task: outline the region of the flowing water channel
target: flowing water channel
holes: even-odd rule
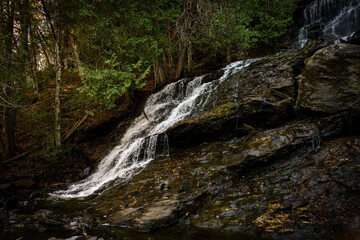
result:
[[[67,199],[70,198],[85,197],[90,195],[97,191],[101,191],[110,181],[125,181],[142,169],[158,155],[168,153],[168,143],[166,130],[182,120],[189,118],[214,107],[217,99],[217,87],[229,76],[240,71],[247,66],[259,59],[252,59],[250,60],[234,62],[222,69],[223,73],[220,78],[209,82],[203,80],[206,75],[189,79],[183,79],[170,84],[159,92],[152,95],[148,98],[145,104],[144,111],[147,117],[143,114],[135,119],[122,138],[119,145],[112,149],[110,153],[102,160],[94,173],[87,178],[79,182],[70,185],[68,189],[55,192],[51,196]]]
[[[146,167],[150,162],[160,155],[168,155],[169,145],[166,130],[175,125],[182,120],[193,117],[215,107],[217,99],[217,89],[229,76],[242,70],[259,59],[248,60],[235,62],[222,69],[221,77],[211,81],[207,80],[206,75],[189,79],[183,79],[168,85],[160,91],[150,96],[145,103],[144,110],[147,116],[143,114],[136,118],[127,130],[117,146],[112,149],[109,153],[100,163],[95,171],[84,180],[69,185],[66,190],[61,190],[51,193],[52,197],[56,198],[54,202],[47,203],[54,209],[59,203],[60,212],[70,216],[76,218],[81,209],[87,208],[88,202],[75,199],[87,197],[95,193],[101,193],[113,181],[122,182],[126,181]],[[315,0],[304,11],[304,26],[301,30],[298,39],[301,48],[311,39],[310,33],[312,28],[317,25],[321,28],[322,37],[334,41],[349,37],[355,32],[360,30],[360,22],[359,18],[360,6],[360,0]],[[90,230],[89,234],[101,236],[108,240],[115,236],[125,236],[129,239],[222,239],[256,239],[241,233],[234,233],[218,232],[213,230],[172,228],[153,233],[140,234],[130,229],[102,225]],[[44,234],[30,232],[26,231],[13,233],[8,233],[7,239],[46,239],[55,235],[70,239],[75,239],[72,231],[64,232],[62,227],[58,226],[59,228]],[[36,204],[42,209],[47,207],[40,202]],[[69,205],[69,215],[63,204]]]
[[[304,19],[304,26],[300,29],[297,46],[303,47],[308,41],[318,39],[325,39],[331,42],[338,42],[342,40],[346,40],[353,36],[356,32],[360,30],[360,0],[317,0],[314,1],[306,7],[303,13]]]
[[[210,82],[204,81],[204,76],[196,77],[193,79],[183,79],[169,85],[157,93],[150,96],[145,103],[144,111],[147,116],[143,114],[135,119],[131,126],[129,127],[118,145],[102,160],[94,173],[87,178],[71,185],[65,190],[54,192],[52,196],[66,199],[70,198],[85,197],[104,189],[109,182],[114,181],[126,181],[132,176],[140,171],[159,154],[167,154],[168,148],[168,142],[166,130],[182,120],[189,118],[214,107],[217,97],[217,87],[230,75],[239,71],[258,59],[253,60],[239,61],[226,66],[221,77]],[[309,4],[304,11],[304,26],[300,31],[298,39],[298,46],[303,47],[311,38],[310,33],[315,26],[321,28],[321,36],[331,41],[338,41],[343,38],[347,38],[360,29],[360,21],[359,17],[360,7],[360,1],[356,0],[317,0]]]

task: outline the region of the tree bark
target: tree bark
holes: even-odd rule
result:
[[[60,147],[61,145],[61,80],[62,70],[60,56],[60,49],[59,42],[57,42],[56,45],[56,79],[55,100],[55,143],[56,147]]]
[[[155,60],[154,67],[154,77],[155,89],[157,85],[157,84],[159,81],[159,76],[158,71],[159,73],[158,68],[158,62],[159,61]]]
[[[231,56],[230,47],[227,47],[226,50],[226,60],[227,64],[230,64],[231,62]]]
[[[1,154],[0,167],[1,168],[3,164],[3,160],[4,162],[7,158],[7,154],[6,151],[5,146],[0,136],[0,150]]]
[[[45,39],[44,41],[41,33],[39,29],[36,30],[38,31],[36,31],[39,38],[39,43],[40,41],[41,48],[46,60],[48,66],[49,66],[53,65],[51,64],[49,56],[47,52],[46,51],[46,41],[44,44]]]
[[[5,148],[6,154],[8,157],[14,155],[16,150],[15,137],[15,131],[16,121],[17,109],[11,106],[9,107],[5,107],[4,114],[3,124],[4,128],[5,142]]]
[[[170,78],[173,79],[174,77],[174,65],[173,56],[170,50],[168,56],[168,62],[167,60],[168,65],[166,66],[168,66],[168,70]]]
[[[70,32],[69,37],[69,41],[74,54],[76,63],[77,63],[79,74],[82,75],[83,71],[82,72],[80,57],[79,53],[77,49],[77,46],[75,42],[72,34]]]
[[[164,76],[165,79],[168,76],[170,76],[170,72],[166,57],[165,53],[165,49],[162,53],[161,62],[161,68],[163,72]]]
[[[57,5],[55,13],[56,19],[56,36],[55,40],[56,40],[55,48],[56,60],[55,64],[56,76],[55,102],[55,146],[60,148],[61,144],[61,90],[62,84],[61,80],[62,72],[60,44],[60,32],[59,5],[59,1],[57,1]]]
[[[126,105],[130,105],[132,102],[131,97],[131,93],[128,92],[130,91],[126,91],[124,95],[125,99],[125,103]]]
[[[49,23],[55,44],[55,71],[56,75],[55,80],[56,84],[55,91],[55,101],[54,105],[55,111],[55,133],[54,135],[55,145],[58,149],[61,145],[61,88],[62,82],[61,83],[62,68],[61,49],[60,42],[61,44],[60,33],[60,28],[61,30],[60,21],[60,14],[59,10],[60,6],[60,0],[56,0],[55,5],[55,11],[54,15],[55,25],[56,28],[53,26],[51,17],[46,7],[44,0],[41,0],[42,6]],[[39,32],[40,36],[42,34]]]
[[[60,14],[59,10],[60,0],[56,0],[55,13],[54,17],[55,19],[56,32],[51,20],[50,15],[46,8],[44,0],[41,0],[45,13],[50,25],[54,41],[55,41],[55,127],[55,134],[54,138],[55,142],[55,147],[58,148],[61,146],[61,84],[62,66],[60,46],[61,41],[60,40]]]
[[[160,63],[159,65],[159,74],[160,84],[161,84],[165,83],[166,79],[166,77],[163,69]]]
[[[17,92],[17,77],[13,77],[14,72],[13,65],[13,50],[14,10],[15,7],[13,2],[8,0],[6,3],[6,18],[3,19],[6,20],[6,28],[4,29],[6,37],[5,38],[5,44],[6,42],[4,58],[5,64],[5,76],[4,89],[6,102],[5,103],[2,122],[3,126],[5,145],[5,151],[4,156],[8,157],[15,154],[16,145],[15,142],[15,135],[16,117],[17,109],[13,106],[11,104],[15,97]]]
[[[187,48],[185,44],[180,47],[180,54],[179,58],[176,72],[175,77],[175,79],[178,79],[180,76],[183,70],[184,60],[185,60],[186,50]]]
[[[36,48],[36,44],[33,43],[35,37],[34,34],[33,29],[34,28],[30,27],[30,36],[31,42],[32,42],[30,47],[31,49],[31,59],[30,61],[32,73],[32,81],[34,93],[37,94],[39,93],[39,85],[37,77],[37,61]]]
[[[187,53],[187,59],[188,57],[187,61],[188,65],[187,63],[187,69],[189,73],[192,72],[193,68],[192,55],[192,45],[190,41],[188,44],[187,51],[188,55]]]
[[[63,140],[64,142],[79,128],[86,120],[88,118],[88,114],[86,114],[82,119],[75,123],[75,124],[71,129],[66,135],[64,139]]]

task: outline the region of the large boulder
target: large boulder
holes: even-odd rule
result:
[[[296,103],[298,107],[311,109],[313,111],[332,113],[345,110],[360,110],[360,46],[348,44],[334,44],[318,51],[305,62],[305,67],[300,77],[298,95]]]
[[[171,146],[187,146],[195,145],[202,142],[245,135],[251,132],[255,129],[266,129],[278,126],[288,120],[294,112],[297,85],[296,78],[303,68],[304,60],[315,52],[316,45],[309,45],[307,49],[296,50],[280,53],[270,57],[266,57],[254,62],[248,67],[237,73],[232,75],[225,79],[217,89],[217,100],[214,108],[192,118],[184,120],[167,130]]]
[[[290,98],[275,100],[270,98],[254,96],[252,97],[247,97],[236,103],[229,102],[197,116],[180,122],[173,127],[167,130],[169,142],[172,146],[183,147],[187,147],[202,142],[211,141],[215,139],[228,138],[238,135],[245,135],[253,131],[258,128],[266,128],[275,126],[287,119],[292,112],[294,101]]]
[[[135,176],[125,185],[119,185],[97,197],[95,206],[101,215],[106,214],[107,218],[100,221],[113,225],[130,227],[142,232],[151,231],[184,223],[191,224],[204,229],[225,230],[239,232],[257,233],[272,238],[277,235],[281,239],[313,239],[317,236],[321,239],[336,233],[334,226],[348,228],[357,223],[357,213],[360,206],[358,201],[360,184],[357,180],[360,176],[359,167],[360,139],[356,137],[336,138],[345,132],[347,115],[342,113],[331,116],[298,120],[277,128],[255,132],[248,136],[227,141],[204,143],[188,150],[173,153],[168,157],[154,160],[140,174]]]

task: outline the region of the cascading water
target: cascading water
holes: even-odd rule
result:
[[[300,30],[297,45],[303,47],[308,41],[318,39],[325,39],[332,42],[337,42],[341,40],[346,40],[358,31],[360,30],[360,0],[315,0],[304,9],[304,25]]]
[[[86,197],[105,186],[109,182],[114,180],[125,181],[142,169],[159,154],[166,154],[168,146],[166,130],[170,127],[182,120],[196,115],[210,108],[213,108],[216,102],[216,89],[228,76],[242,69],[259,59],[253,59],[251,60],[234,62],[223,69],[224,72],[221,78],[210,82],[206,82],[202,81],[204,76],[194,78],[193,80],[183,79],[169,85],[159,92],[150,96],[145,104],[144,110],[148,118],[142,115],[135,119],[131,126],[128,128],[119,145],[114,148],[100,163],[96,171],[86,179],[73,184],[66,190],[54,192],[52,196],[63,198],[67,198]]]

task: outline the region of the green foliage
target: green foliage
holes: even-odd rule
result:
[[[80,45],[80,52],[83,52],[81,60],[82,62],[82,68],[81,73],[83,86],[78,89],[82,96],[83,102],[94,103],[98,103],[105,106],[109,109],[115,107],[115,103],[117,98],[134,89],[143,87],[146,83],[146,78],[157,57],[162,53],[163,49],[169,48],[169,41],[163,37],[166,26],[169,22],[174,22],[178,15],[178,5],[176,9],[170,1],[158,1],[154,2],[146,1],[116,1],[106,0],[104,1],[81,1],[80,9],[69,16],[74,20],[71,31]]]
[[[253,38],[257,36],[257,32],[247,26],[250,20],[239,8],[238,10],[236,3],[234,3],[229,6],[213,6],[211,16],[207,24],[203,26],[200,30],[200,34],[195,38],[195,42],[199,44],[204,50],[209,51],[215,53],[223,53],[225,48],[229,48],[235,45],[245,48],[250,46]]]
[[[142,63],[141,59],[136,64],[131,64],[121,68],[119,67],[120,63],[117,61],[117,57],[115,55],[110,59],[105,61],[105,66],[102,70],[94,69],[90,65],[83,67],[82,80],[83,85],[77,89],[89,101],[95,101],[105,106],[109,109],[116,107],[115,100],[127,92],[129,88],[142,88],[145,84],[144,79],[151,69],[148,67],[140,74]]]
[[[50,66],[38,72],[37,77],[39,82],[44,84],[48,84],[54,81],[55,77],[55,71],[53,67]]]
[[[243,10],[244,13],[250,21],[249,24],[249,28],[250,28],[257,32],[255,39],[256,42],[268,43],[272,39],[276,38],[280,36],[286,32],[287,28],[292,22],[292,14],[296,7],[298,0],[285,0],[281,1],[255,0],[250,1],[248,0],[239,1],[240,6]]]
[[[84,102],[100,104],[109,109],[115,107],[116,99],[132,89],[143,87],[146,83],[146,78],[157,59],[167,53],[177,55],[182,41],[191,41],[195,52],[201,55],[209,55],[224,54],[224,49],[244,49],[255,46],[259,43],[267,43],[285,33],[287,27],[291,22],[292,12],[295,8],[296,0],[275,1],[255,0],[225,1],[206,1],[202,0],[188,1],[171,1],[167,0],[153,1],[146,0],[132,1],[128,0],[120,1],[105,0],[99,1],[89,1],[81,0],[76,7],[69,11],[68,16],[72,23],[69,27],[77,42],[81,53],[82,68],[81,73],[83,86],[78,89]]]

